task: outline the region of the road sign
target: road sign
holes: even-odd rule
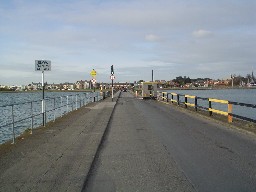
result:
[[[93,85],[94,84],[96,83],[96,79],[92,79],[91,81]]]
[[[96,71],[93,69],[90,73],[90,75],[94,77],[95,76],[97,75]]]
[[[35,71],[51,71],[51,61],[49,60],[35,60]]]
[[[114,80],[115,78],[114,74],[113,76],[112,74],[110,77],[111,80]]]
[[[114,75],[114,69],[112,64],[111,67],[111,75]]]

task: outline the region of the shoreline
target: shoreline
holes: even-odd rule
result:
[[[94,92],[94,90],[92,89],[85,89],[83,90],[45,90],[45,92],[72,92],[70,93],[75,92]],[[33,93],[42,92],[42,90],[33,90],[29,91],[0,91],[0,93]],[[106,89],[102,91],[100,89],[96,89],[95,92],[100,92],[98,91],[102,92],[111,91],[111,89]]]
[[[211,87],[205,88],[202,87],[198,88],[164,88],[159,90],[235,90],[240,89],[238,90],[242,89],[240,90],[244,89],[246,90],[249,89],[256,89],[256,87]]]

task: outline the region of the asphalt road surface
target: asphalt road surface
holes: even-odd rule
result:
[[[142,100],[133,98],[131,94],[123,92],[118,102],[109,125],[107,134],[94,165],[84,191],[180,191],[225,192],[230,191],[234,192],[251,191],[256,191],[256,140],[254,136],[218,123],[200,116],[182,112],[170,106],[151,100]]]

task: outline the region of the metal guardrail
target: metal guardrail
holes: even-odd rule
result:
[[[38,108],[43,100],[38,100],[27,102],[20,103],[9,105],[0,106],[0,108],[4,108],[6,112],[9,111],[10,117],[6,117],[10,122],[0,125],[0,130],[5,127],[11,127],[12,131],[12,142],[14,145],[16,139],[15,128],[22,122],[30,119],[30,127],[27,127],[27,129],[30,129],[30,134],[32,134],[34,128],[44,125],[48,122],[52,121],[55,122],[56,118],[61,117],[66,114],[83,106],[89,103],[94,102],[109,96],[109,92],[103,92],[100,96],[99,92],[90,92],[90,94],[87,93],[72,95],[63,96],[50,98],[51,97],[45,98],[46,106],[51,102],[51,107],[46,108],[45,111],[38,112]],[[25,117],[20,118],[16,119],[15,113],[19,113],[21,105],[26,105],[26,109],[29,114]],[[35,118],[39,118],[39,116],[42,116],[42,123],[35,123]],[[47,118],[47,114],[51,113],[52,119]],[[37,110],[34,109],[37,105]]]
[[[191,95],[163,92],[158,92],[157,101],[162,101],[168,103],[170,102],[179,105],[183,104],[186,109],[189,105],[189,107],[193,107],[197,112],[198,108],[209,112],[210,117],[214,113],[215,113],[226,116],[229,123],[232,123],[233,119],[233,117],[239,119],[247,121],[256,123],[256,120],[251,118],[239,115],[233,113],[233,105],[235,105],[247,107],[252,108],[256,108],[256,105],[252,104],[242,103],[225,100],[216,99],[212,98],[207,98],[199,97]],[[223,111],[218,109],[214,109],[212,106],[212,103],[226,104],[227,106],[227,111]],[[202,106],[198,105],[198,100],[201,100],[208,101],[208,106]],[[181,101],[181,97],[184,97],[184,102]]]

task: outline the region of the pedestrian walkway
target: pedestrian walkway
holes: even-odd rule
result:
[[[67,115],[53,123],[45,128],[34,130],[34,134],[10,147],[6,146],[0,146],[0,192],[27,191],[74,191],[80,191],[82,189],[93,160],[114,108],[118,93],[113,103],[110,97],[103,101],[91,104]]]

